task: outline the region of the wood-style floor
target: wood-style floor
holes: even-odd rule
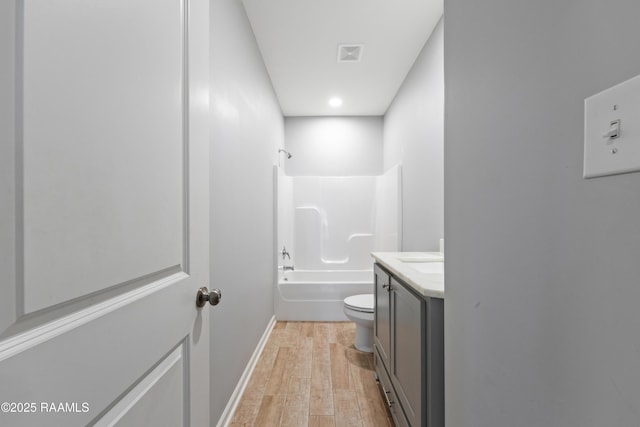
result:
[[[356,350],[353,344],[355,335],[355,324],[348,322],[278,322],[275,326],[255,369],[232,420],[231,426],[337,426],[394,426],[374,376],[373,355]]]

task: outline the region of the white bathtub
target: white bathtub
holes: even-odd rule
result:
[[[344,321],[348,320],[343,312],[343,299],[349,296],[366,293],[373,293],[373,274],[372,270],[328,271],[322,271],[300,270],[286,273],[279,272],[275,302],[275,311],[277,320],[320,321]]]

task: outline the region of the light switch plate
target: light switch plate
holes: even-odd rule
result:
[[[584,128],[584,164],[583,177],[588,178],[640,171],[640,75],[585,99]],[[618,120],[619,132],[617,137],[611,138],[606,135]]]

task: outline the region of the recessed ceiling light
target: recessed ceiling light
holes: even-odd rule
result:
[[[329,100],[329,105],[332,107],[336,108],[342,105],[342,99],[337,97],[334,97]]]

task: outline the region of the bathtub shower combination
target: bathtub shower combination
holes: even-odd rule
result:
[[[343,300],[350,295],[373,293],[372,251],[396,251],[400,249],[401,169],[399,164],[380,176],[323,177],[277,175],[278,262],[277,289],[275,300],[275,313],[279,320],[336,321],[347,320],[343,310]]]

